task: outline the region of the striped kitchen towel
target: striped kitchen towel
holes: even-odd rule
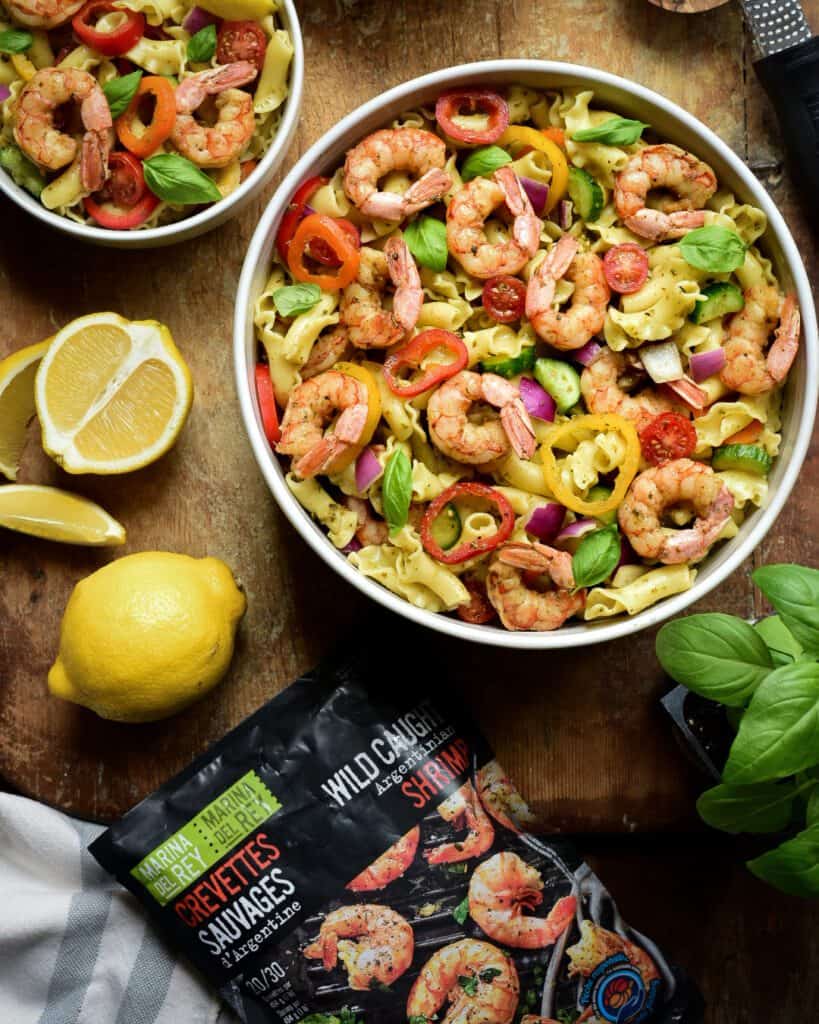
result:
[[[152,929],[133,897],[109,877],[86,850],[103,828],[68,817],[35,801],[0,793],[0,1021],[4,1024],[235,1024],[236,1019],[185,963],[180,962]]]

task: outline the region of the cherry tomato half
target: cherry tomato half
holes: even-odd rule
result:
[[[139,226],[151,215],[160,202],[159,198],[149,191],[145,182],[141,161],[128,152],[115,151],[110,154],[108,163],[111,174],[102,189],[83,200],[85,211],[101,226],[114,230],[129,230]]]
[[[697,433],[692,423],[680,414],[667,412],[654,417],[638,434],[643,455],[651,465],[658,466],[673,460],[692,457],[697,445]]]
[[[128,52],[145,33],[146,23],[145,16],[141,13],[119,8],[108,0],[89,0],[72,19],[72,27],[77,37],[88,46],[107,57],[116,57]],[[117,13],[125,16],[123,22],[111,31],[101,31],[96,28],[97,19],[108,13]]]
[[[316,238],[307,246],[307,253],[308,257],[326,266],[338,266],[340,261],[335,251],[323,240]],[[344,230],[356,248],[360,248],[360,235],[358,229],[348,220],[344,218],[334,218],[337,225]]]
[[[273,446],[279,441],[281,434],[276,404],[275,395],[268,365],[258,362],[254,370],[254,378],[258,403],[264,432],[269,443]]]
[[[495,143],[505,131],[509,123],[509,111],[507,103],[500,94],[487,89],[457,89],[441,94],[436,104],[435,117],[442,130],[453,140],[469,144],[483,145]],[[486,125],[481,129],[457,123],[456,118],[476,114],[483,114],[486,118]]]
[[[263,68],[267,46],[267,37],[264,31],[256,21],[225,21],[218,30],[216,56],[218,63],[225,64],[243,60],[253,63],[259,73]]]
[[[482,304],[489,316],[498,323],[507,324],[520,320],[524,313],[527,289],[525,284],[517,278],[509,275],[502,275],[488,279],[484,286],[482,296]]]
[[[648,274],[648,259],[644,250],[635,243],[624,243],[614,246],[606,252],[603,261],[603,268],[607,282],[612,290],[621,294],[630,294],[639,290],[646,281]]]

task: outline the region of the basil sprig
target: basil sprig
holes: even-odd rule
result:
[[[621,554],[621,543],[616,524],[611,525],[586,535],[582,540],[572,560],[572,568],[576,587],[581,588],[594,586],[606,580],[616,568]]]
[[[472,151],[464,162],[460,170],[460,175],[463,181],[469,181],[477,177],[489,175],[502,166],[511,162],[512,158],[509,153],[497,146],[488,146]]]
[[[272,294],[272,299],[276,309],[282,317],[293,317],[307,312],[314,307],[321,297],[321,290],[316,284],[297,284],[276,289]]]
[[[410,461],[403,449],[398,448],[390,457],[386,465],[382,485],[382,495],[385,517],[391,533],[395,533],[407,523],[412,494],[412,470]]]
[[[730,833],[786,832],[782,844],[746,864],[756,876],[789,894],[819,897],[819,570],[786,564],[761,567],[752,576],[778,613],[752,626],[735,617],[719,613],[692,615],[663,626],[657,638],[657,653],[668,674],[697,693],[725,705],[736,731],[720,784],[702,794],[696,806],[705,823]]]
[[[199,204],[218,201],[222,196],[214,181],[190,161],[180,155],[171,153],[161,153],[144,161],[143,166],[146,182],[150,190],[161,199],[168,202],[183,205]]]
[[[679,243],[683,258],[693,267],[713,273],[728,273],[737,269],[744,264],[747,247],[737,233],[718,225],[709,225],[688,232]]]
[[[215,24],[210,24],[203,27],[190,38],[187,45],[187,58],[189,62],[196,63],[209,62],[215,53],[217,42],[217,32]]]
[[[0,52],[8,54],[17,54],[25,52],[33,45],[34,39],[32,34],[24,30],[10,29],[0,32]]]
[[[448,253],[446,225],[441,221],[429,216],[422,216],[409,224],[404,232],[404,239],[410,251],[419,264],[440,273],[446,269]]]
[[[116,118],[125,112],[136,93],[143,73],[140,69],[125,75],[111,79],[102,86],[103,92],[108,102],[112,118]]]
[[[650,126],[640,121],[619,117],[613,117],[596,126],[574,132],[571,137],[574,142],[597,142],[611,146],[625,146],[632,145],[639,140],[643,131]]]

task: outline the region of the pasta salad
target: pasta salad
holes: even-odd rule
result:
[[[2,0],[0,7],[0,167],[48,209],[76,221],[119,231],[155,227],[180,219],[231,194],[251,174],[276,135],[286,94],[294,45],[280,22],[278,0],[205,0],[197,7],[189,0]]]
[[[782,387],[798,350],[801,316],[756,243],[766,232],[765,214],[722,189],[710,165],[656,135],[651,126],[596,107],[592,91],[540,92],[513,85],[502,91],[472,87],[443,93],[433,107],[410,111],[353,146],[341,167],[302,183],[279,224],[274,267],[254,310],[259,351],[255,384],[266,436],[289,469],[285,480],[294,495],[356,569],[419,608],[514,630],[554,630],[570,620],[632,615],[693,585],[698,565],[714,545],[734,537],[747,513],[766,500],[768,472],[778,452]]]

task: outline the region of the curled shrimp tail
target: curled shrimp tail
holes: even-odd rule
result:
[[[500,415],[502,424],[515,454],[521,459],[530,460],[535,453],[536,441],[535,432],[528,413],[521,399],[517,399],[503,406]]]
[[[779,325],[775,333],[775,338],[767,356],[767,369],[776,384],[782,384],[786,378],[792,366],[798,352],[801,323],[800,311],[796,303],[796,296],[792,293],[787,296],[784,304]]]
[[[391,280],[396,289],[393,298],[393,313],[405,332],[411,331],[418,321],[423,303],[423,290],[417,265],[405,242],[396,236],[386,242],[384,251]]]
[[[452,179],[449,173],[439,168],[432,168],[419,178],[403,195],[403,216],[408,216],[416,213],[442,198],[452,185]]]

